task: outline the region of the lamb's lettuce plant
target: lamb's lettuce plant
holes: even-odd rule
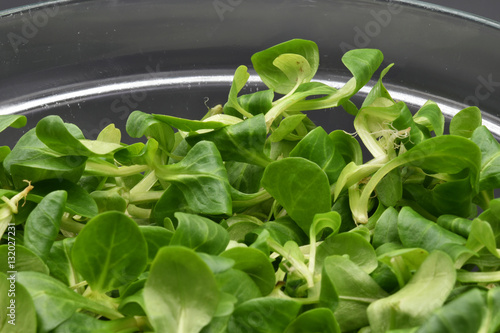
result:
[[[237,67],[226,103],[213,107],[199,120],[133,111],[125,127],[129,136],[140,140],[132,144],[122,143],[122,132],[112,124],[102,130],[96,140],[87,139],[76,125],[64,122],[58,115],[44,118],[12,147],[0,147],[0,258],[0,332],[176,332],[181,333],[266,332],[358,332],[362,333],[395,332],[498,332],[500,328],[500,199],[496,199],[494,190],[500,187],[500,143],[481,122],[481,112],[476,106],[463,109],[447,123],[437,104],[430,100],[412,113],[405,103],[393,99],[382,81],[394,64],[385,67],[360,106],[349,99],[370,81],[384,60],[380,50],[362,49],[347,52],[341,60],[353,76],[340,90],[313,80],[319,68],[319,51],[315,42],[295,39],[256,53],[251,59],[253,67],[268,89],[246,94],[245,87],[250,75],[246,66]],[[309,120],[306,113],[325,108],[343,109],[353,116],[357,137],[339,129],[329,133]],[[25,116],[0,116],[0,129],[25,126]],[[367,149],[364,158],[360,143]]]

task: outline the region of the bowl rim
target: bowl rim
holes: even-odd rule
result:
[[[432,11],[442,14],[464,19],[470,21],[485,25],[495,29],[500,30],[500,22],[475,14],[442,5],[435,4],[419,0],[374,0],[381,3],[386,2],[390,2],[396,4],[405,5]],[[0,10],[0,18],[23,12],[27,12],[41,8],[54,5],[62,5],[74,3],[79,3],[92,2],[92,0],[46,0],[48,1],[43,1],[32,4],[24,5],[3,10]],[[135,0],[133,1],[143,2],[143,0]]]

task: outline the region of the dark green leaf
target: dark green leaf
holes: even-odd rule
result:
[[[399,289],[399,285],[398,278],[392,268],[387,264],[383,262],[379,261],[379,265],[370,275],[377,284],[385,291],[389,293],[393,293]]]
[[[229,236],[226,230],[216,223],[207,218],[196,215],[178,212],[174,214],[178,221],[178,226],[170,241],[170,245],[182,245],[197,251],[215,255],[222,253],[225,249],[229,242]]]
[[[453,215],[449,215],[445,214],[438,217],[436,223],[440,226],[459,235],[467,238],[469,236],[472,224],[472,221],[468,219]]]
[[[6,171],[11,174],[16,188],[24,187],[24,180],[28,179],[34,182],[46,179],[54,178],[59,179],[67,179],[76,183],[81,176],[85,167],[86,157],[80,156],[63,156],[48,148],[44,143],[40,141],[36,135],[36,129],[32,129],[22,136],[16,144],[11,153],[5,159],[3,163]],[[68,130],[75,136],[84,138],[76,127],[68,125]]]
[[[269,298],[257,298],[249,300],[236,307],[232,315],[228,324],[228,332],[269,333],[280,333],[284,332],[286,328],[294,319],[297,315],[301,306],[299,302],[289,299]]]
[[[85,168],[86,157],[80,156],[60,156],[62,157],[51,156],[50,153],[44,154],[43,152],[40,154],[22,157],[14,163],[10,159],[8,165],[9,165],[15,188],[21,188],[25,186],[24,180],[29,180],[35,183],[43,180],[54,179],[66,180],[75,183],[79,180],[82,175]],[[6,160],[11,156],[19,157],[18,154],[30,154],[34,149],[27,148],[17,150],[9,155]],[[21,153],[19,150],[23,150]]]
[[[238,269],[231,268],[231,269],[225,271],[217,274],[215,276],[217,284],[221,291],[233,295],[237,298],[237,303],[239,304],[251,299],[257,298],[263,296],[259,288],[252,278],[246,273]]]
[[[178,163],[171,165],[160,165],[156,166],[155,173],[158,178],[167,181],[172,181],[183,194],[184,198],[190,210],[196,213],[209,214],[225,214],[230,215],[232,210],[231,204],[230,187],[226,170],[224,166],[220,155],[215,145],[212,142],[202,141],[195,145],[183,159]]]
[[[398,219],[398,214],[397,210],[393,207],[388,207],[384,212],[378,220],[374,230],[373,237],[373,247],[377,248],[382,245],[388,243],[401,243],[399,236],[397,227]]]
[[[174,142],[174,132],[171,126],[155,118],[155,116],[139,111],[134,111],[128,117],[126,125],[126,130],[129,135],[134,138],[139,138],[143,136],[154,138],[159,143],[160,147],[169,151],[173,148]]]
[[[445,214],[452,214],[463,217],[468,217],[474,214],[477,209],[472,202],[475,191],[468,176],[463,178],[450,180],[436,185],[431,189],[427,189],[421,184],[404,184],[405,198],[412,199],[433,216],[439,216]]]
[[[144,289],[139,289],[136,293],[131,295],[127,295],[126,297],[122,297],[118,310],[123,314],[127,316],[146,316],[145,310],[144,293]]]
[[[287,211],[287,212],[307,234],[315,214],[322,213],[330,211],[331,204],[330,189],[328,178],[324,171],[316,164],[303,158],[291,157],[271,163],[266,168],[262,180],[262,185]]]
[[[134,330],[135,319],[131,318],[126,318],[109,321],[100,320],[89,315],[77,312],[75,313],[50,333],[86,333],[90,332],[95,333],[103,333],[126,332],[130,330],[123,330],[124,326],[129,328],[127,329]]]
[[[438,173],[456,174],[466,169],[469,169],[469,178],[472,188],[476,191],[479,173],[480,163],[480,151],[476,144],[467,139],[456,136],[447,135],[427,139],[411,149],[388,162],[373,175],[364,189],[357,206],[353,208],[353,213],[357,221],[365,224],[368,220],[367,212],[369,199],[372,193],[378,183],[387,173],[396,168],[403,165],[415,166]]]
[[[375,190],[377,194],[377,197],[381,203],[385,206],[395,206],[402,197],[403,195],[403,187],[402,178],[400,170],[396,168],[391,171],[385,175],[382,179],[377,185]]]
[[[346,52],[342,58],[342,61],[347,68],[351,71],[356,80],[356,87],[359,88],[367,84],[373,74],[379,66],[383,59],[383,55],[381,51],[373,49],[356,49]]]
[[[335,211],[339,213],[341,217],[341,222],[340,232],[345,232],[357,227],[356,223],[354,222],[352,214],[349,203],[349,198],[348,193],[346,193],[337,198],[332,207],[332,211]]]
[[[431,136],[427,135],[428,129],[420,126],[414,121],[413,116],[406,104],[402,104],[401,113],[399,117],[393,121],[390,127],[399,131],[398,133],[398,140],[396,140],[396,148],[402,144],[403,144],[406,149],[410,149],[422,141],[427,139]]]
[[[171,184],[164,192],[153,208],[151,215],[151,217],[155,222],[157,224],[162,225],[165,218],[168,218],[174,221],[174,226],[177,223],[174,216],[175,212],[195,213],[199,213],[191,208],[188,203],[183,193],[175,184]]]
[[[145,239],[147,244],[148,254],[148,263],[152,262],[160,248],[164,247],[169,245],[173,235],[173,232],[163,227],[155,226],[138,226]]]
[[[430,252],[437,250],[441,250],[448,253],[456,261],[460,255],[471,253],[465,246],[466,240],[462,237],[441,227],[435,223],[426,219],[409,207],[403,207],[400,212],[398,218],[398,231],[402,244],[406,247],[422,248]],[[460,247],[449,247],[450,243]]]
[[[264,229],[268,232],[272,239],[273,239],[283,246],[287,241],[292,241],[300,245],[305,245],[309,242],[307,235],[290,219],[285,217],[274,221],[268,221],[252,231],[252,234],[260,234]],[[248,234],[245,240],[252,242],[254,241]]]
[[[275,129],[269,137],[270,142],[278,142],[286,138],[291,133],[296,129],[299,124],[302,124],[302,120],[307,116],[304,114],[294,114],[296,115],[291,115],[285,118],[280,122],[279,127]],[[297,138],[300,139],[300,137]]]
[[[28,199],[38,203],[51,192],[59,190],[64,190],[67,194],[67,199],[65,205],[65,211],[67,211],[71,214],[86,217],[92,217],[98,214],[98,208],[93,198],[80,186],[70,181],[63,179],[48,179],[33,184],[34,188],[29,192]]]
[[[262,295],[265,296],[269,294],[274,289],[275,283],[275,278],[274,269],[268,257],[262,252],[253,248],[237,247],[225,251],[220,256],[233,259],[235,263],[233,267],[234,269],[238,269],[248,274],[257,285],[261,291]]]
[[[145,268],[147,260],[147,244],[135,221],[123,214],[115,211],[111,211],[98,215],[90,220],[79,234],[72,249],[72,261],[76,269],[85,279],[94,291],[105,292],[110,291],[118,287],[134,281]]]
[[[25,224],[24,244],[29,249],[39,256],[42,260],[46,261],[53,243],[58,235],[61,222],[67,197],[67,192],[63,191],[54,191],[45,196],[30,214]]]
[[[260,181],[264,172],[264,168],[260,166],[252,164],[238,162],[228,161],[225,164],[228,174],[228,179],[231,186],[237,190],[244,193],[253,193],[257,192],[260,188]]]
[[[66,239],[54,242],[49,254],[47,261],[47,265],[50,270],[50,275],[62,282],[67,286],[71,286],[83,280],[80,276],[75,270],[71,261],[71,251],[73,247],[76,238],[64,238]]]
[[[147,164],[146,162],[149,157],[148,155],[154,155],[157,151],[152,151],[151,147],[146,147],[145,143],[139,142],[126,146],[119,150],[114,153],[114,159],[122,165]]]
[[[272,107],[272,103],[274,98],[274,92],[271,90],[264,90],[262,91],[258,91],[254,93],[242,95],[237,98],[237,101],[240,106],[251,114],[253,115],[257,115],[261,113],[265,114]],[[242,118],[243,116],[234,108],[226,104],[224,107],[224,113],[230,115]]]
[[[307,311],[303,313],[294,320],[286,329],[285,333],[340,333],[340,329],[339,325],[335,319],[331,310],[323,308],[318,308]]]
[[[36,135],[41,141],[51,149],[65,155],[85,156],[102,155],[108,155],[121,148],[120,144],[109,142],[89,140],[85,140],[78,130],[71,130],[67,127],[74,127],[74,125],[64,123],[62,119],[58,116],[53,115],[42,118],[38,123],[36,127]],[[78,132],[78,136],[74,134]]]
[[[341,332],[338,324],[331,310],[323,308],[317,308],[305,312],[300,315],[286,328],[285,333],[339,333]]]
[[[487,308],[483,297],[478,289],[474,289],[460,296],[436,311],[416,332],[424,333],[428,332],[459,333],[480,332],[481,325],[487,313]],[[482,332],[487,332],[484,327]]]
[[[343,256],[333,255],[325,259],[322,274],[320,304],[328,305],[327,299],[336,296],[338,300],[338,306],[332,309],[342,331],[349,331],[358,329],[368,324],[368,320],[366,310],[371,303],[387,296],[387,294],[370,276],[357,265]],[[329,291],[332,295],[326,295],[326,287],[327,283],[331,285]]]
[[[317,128],[309,132],[295,147],[290,153],[289,157],[301,157],[316,163],[327,175],[329,180],[329,183],[332,184],[336,181],[341,171],[345,165],[344,159],[340,153],[336,151],[335,143],[324,130],[323,128],[317,126]]]
[[[178,129],[179,130],[187,132],[194,132],[199,130],[212,129],[216,129],[221,128],[227,126],[226,122],[213,120],[207,121],[202,121],[185,119],[166,115],[156,114],[151,115],[157,120]]]
[[[500,198],[498,198],[490,201],[489,205],[489,209],[486,210],[481,213],[478,217],[480,219],[489,223],[497,240],[500,236]]]
[[[186,138],[187,141],[191,146],[203,140],[210,141],[214,143],[219,151],[223,160],[230,160],[259,165],[265,167],[270,161],[268,157],[264,154],[264,146],[266,138],[266,126],[264,116],[261,114],[239,123],[206,133],[192,135]]]
[[[64,166],[63,162],[59,162],[60,173],[54,173],[58,170],[53,168],[57,165],[54,164],[59,156],[57,153],[48,148],[45,144],[40,141],[36,135],[36,129],[32,129],[21,137],[14,147],[12,151],[5,159],[3,163],[6,171],[11,174],[14,174],[11,168],[13,165],[27,163],[28,165],[34,165],[35,171],[38,159],[39,168],[45,159],[47,162],[47,168],[52,167],[52,176],[44,178],[57,178],[57,175],[63,176],[65,172],[70,172]],[[20,174],[18,179],[13,175],[14,181],[18,183],[17,187],[22,187],[23,179],[29,179],[33,181],[33,174],[29,174],[30,177],[24,177],[24,174]],[[71,158],[65,162],[72,160],[73,164],[73,168],[77,167],[84,159],[79,163],[77,163],[76,157],[68,157]],[[49,165],[50,163],[54,165]]]

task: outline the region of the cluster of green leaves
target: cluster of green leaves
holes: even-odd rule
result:
[[[500,328],[500,199],[495,199],[493,190],[500,186],[500,145],[482,123],[480,110],[468,107],[454,116],[445,135],[445,119],[436,103],[429,101],[413,115],[404,103],[393,100],[381,81],[390,66],[385,69],[359,108],[349,100],[369,81],[384,59],[381,52],[370,48],[350,51],[341,59],[353,76],[340,90],[312,80],[319,66],[318,48],[312,41],[292,40],[255,54],[252,58],[253,67],[269,89],[240,95],[250,75],[244,65],[236,70],[226,105],[212,108],[201,121],[135,111],[130,115],[125,129],[132,138],[144,138],[131,145],[121,143],[121,132],[110,124],[93,140],[86,139],[78,127],[52,115],[43,119],[20,139],[14,148],[0,147],[0,195],[1,267],[0,276],[0,332],[177,332],[181,333],[252,332],[358,332],[362,333],[403,332],[497,332]],[[339,129],[330,133],[312,123],[304,111],[341,107],[354,116],[355,132],[374,158],[364,163],[359,140]],[[8,271],[17,271],[15,293],[16,327],[8,323],[9,289]],[[25,125],[24,116],[1,116],[0,129]],[[3,232],[15,224],[15,232]],[[15,256],[15,262],[3,259]]]

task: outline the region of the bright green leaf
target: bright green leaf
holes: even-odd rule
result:
[[[169,246],[161,248],[152,264],[149,277],[144,288],[144,300],[148,317],[154,329],[158,332],[196,333],[210,322],[215,313],[219,299],[219,293],[214,276],[210,269],[193,250],[177,246]]]
[[[302,82],[308,82],[315,74],[319,65],[319,54],[317,45],[311,41],[299,39],[294,39],[289,41],[279,44],[254,54],[251,59],[254,68],[262,80],[268,87],[281,94],[287,94],[295,86],[300,72],[300,68],[305,66],[306,68],[302,74]],[[286,54],[286,55],[276,62],[277,58]],[[300,59],[299,64],[296,64],[296,58]],[[293,71],[289,70],[288,67],[292,67]],[[306,63],[308,65],[299,65]],[[295,74],[294,76],[290,72]]]
[[[455,114],[450,123],[450,135],[456,135],[461,136],[470,139],[475,129],[482,125],[482,119],[481,112],[478,107],[472,106],[474,107],[468,107]]]
[[[369,320],[373,333],[383,333],[391,329],[397,329],[410,328],[421,325],[429,318],[433,311],[441,307],[444,303],[455,284],[456,272],[452,261],[448,255],[440,251],[435,251],[430,254],[420,267],[408,284],[403,288],[390,296],[376,301],[370,304],[367,310]]]

